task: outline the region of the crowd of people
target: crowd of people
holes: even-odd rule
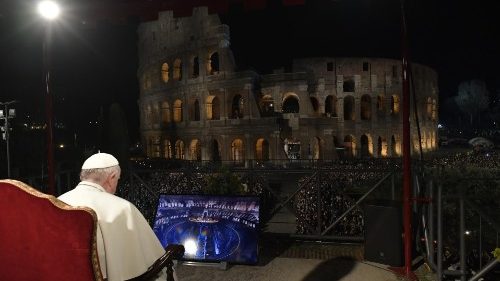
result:
[[[304,177],[299,180],[299,184],[302,188],[296,197],[295,204],[297,216],[297,233],[304,234],[316,234],[323,233],[330,225],[336,221],[348,210],[352,207],[353,209],[342,218],[332,229],[328,231],[328,235],[356,237],[363,236],[363,229],[364,223],[362,205],[355,205],[355,201],[361,196],[360,192],[372,186],[390,172],[392,167],[386,166],[384,170],[378,167],[374,171],[373,167],[360,164],[345,164],[329,171],[324,170],[310,176]]]
[[[265,222],[282,202],[282,195],[273,190],[269,181],[270,175],[279,172],[275,170],[236,170],[230,171],[226,168],[218,171],[216,166],[205,166],[191,165],[161,169],[143,169],[149,166],[147,161],[141,161],[141,169],[131,170],[120,178],[121,171],[116,158],[104,153],[98,153],[87,160],[82,167],[81,182],[75,189],[64,194],[58,198],[68,200],[82,200],[80,193],[86,192],[88,197],[111,193],[127,199],[136,206],[135,212],[140,213],[152,224],[161,194],[187,194],[199,195],[216,190],[206,188],[213,182],[241,186],[236,189],[220,189],[226,192],[238,191],[244,193],[236,195],[251,195],[260,197],[259,204],[243,202],[238,200],[219,202],[205,201],[197,203],[204,210],[199,217],[206,220],[215,216],[230,219],[234,222],[243,224],[254,229],[260,221]],[[326,165],[316,166],[296,181],[299,188],[292,196],[290,204],[294,209],[297,223],[296,234],[319,235],[325,233],[332,236],[355,237],[363,237],[365,220],[362,204],[357,204],[358,199],[388,199],[394,195],[395,185],[400,185],[401,167],[401,159],[365,159],[356,161],[340,161]],[[487,211],[491,206],[478,203],[482,192],[497,211],[499,207],[497,198],[500,194],[500,152],[492,150],[481,151],[456,152],[445,155],[426,155],[426,161],[414,161],[412,165],[417,172],[421,166],[430,169],[459,171],[455,174],[447,177],[460,181],[472,174],[476,177],[472,182],[474,195],[469,199]],[[456,264],[456,236],[450,238],[456,231],[447,231],[444,235],[444,243],[449,249],[449,255],[444,257],[447,266],[452,269]],[[492,255],[472,253],[467,256],[468,267],[477,270],[482,261],[488,261]],[[443,217],[448,228],[457,214],[456,204],[444,205]],[[488,247],[494,245],[494,237],[481,234],[484,228],[480,227],[478,239],[491,242]],[[488,217],[486,223],[499,218],[497,213]],[[122,199],[114,197],[117,204],[130,204]],[[474,227],[468,220],[470,216],[466,213],[467,226]],[[252,212],[260,212],[260,218],[255,216]],[[145,229],[152,233],[143,219]],[[105,177],[98,173],[94,175],[96,169],[102,172]],[[223,181],[213,181],[218,175]],[[498,248],[498,229],[495,243]],[[467,183],[467,192],[471,190],[471,185]],[[481,173],[473,168],[482,168]],[[484,175],[494,176],[486,179]],[[236,183],[232,177],[238,177]],[[368,195],[367,191],[375,191]]]
[[[149,173],[137,174],[133,174],[123,178],[120,182],[120,187],[118,190],[118,195],[125,198],[135,204],[143,213],[148,220],[152,220],[158,202],[159,194],[205,194],[203,188],[207,186],[209,177],[214,174],[207,172],[196,172],[180,170],[174,171],[156,171]],[[245,194],[254,195],[261,197],[261,206],[267,207],[269,196],[265,189],[265,178],[261,176],[257,176],[250,173],[243,173],[240,178]],[[261,211],[262,215],[267,211]]]
[[[299,180],[300,190],[292,201],[297,214],[297,233],[306,234],[317,234],[317,231],[322,231],[354,204],[355,200],[352,193],[356,190],[373,185],[385,175],[395,169],[399,169],[400,161],[378,159],[372,161],[340,162],[335,166],[319,169],[317,173]],[[175,171],[169,170],[157,170],[153,172],[125,177],[120,181],[119,195],[134,203],[145,215],[148,220],[152,220],[160,194],[203,194],[209,177],[212,171],[202,171],[190,169],[184,170],[180,169]],[[265,173],[248,171],[237,174],[243,186],[245,194],[252,194],[260,197],[260,206],[261,218],[264,222],[280,199],[267,188],[268,182]],[[357,207],[347,216],[331,231],[331,235],[354,236],[362,236],[363,222],[363,216],[361,208]]]
[[[326,165],[316,167],[311,174],[300,179],[298,184],[301,188],[291,202],[295,210],[297,222],[296,232],[302,234],[321,234],[347,210],[352,207],[354,209],[328,231],[328,235],[343,236],[362,236],[364,226],[363,205],[353,207],[358,198],[390,172],[397,175],[401,173],[401,159],[365,159],[354,161],[340,161]],[[207,178],[213,172],[213,168],[203,170],[198,168],[189,167],[189,169],[166,170],[151,172],[146,175],[141,175],[140,179],[122,180],[120,190],[121,195],[136,204],[148,219],[152,218],[159,194],[163,193],[174,194],[203,194],[207,183]],[[443,167],[454,168],[464,166],[496,169],[500,168],[500,155],[497,151],[479,152],[472,151],[452,153],[430,157],[423,162],[415,162],[414,168],[422,164],[428,168]],[[253,170],[241,171],[237,172],[246,194],[258,195],[261,199],[261,220],[265,222],[268,215],[280,200],[268,187],[268,179],[265,171]],[[373,194],[373,196],[387,196],[390,192],[391,180],[386,180]],[[148,166],[143,163],[142,167]]]
[[[490,151],[478,151],[480,152],[473,151],[461,152],[442,154],[435,156],[425,163],[429,166],[438,167],[436,166],[451,167],[461,167],[465,166],[470,167],[475,167],[493,169],[500,169],[500,152],[495,150]]]
[[[160,193],[161,194],[202,194],[202,188],[206,185],[205,180],[200,174],[187,174],[180,171],[176,172],[164,171],[155,171],[151,173],[137,174],[130,174],[129,177],[125,177],[121,180],[117,195],[123,197],[136,205],[150,222],[153,220]]]

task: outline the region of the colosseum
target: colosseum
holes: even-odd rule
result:
[[[369,58],[326,57],[294,59],[291,73],[277,70],[270,74],[260,74],[253,71],[237,71],[230,45],[230,30],[216,14],[209,14],[207,8],[198,6],[190,17],[175,17],[171,11],[160,12],[157,20],[143,23],[138,27],[138,39],[140,95],[139,101],[141,138],[148,157],[202,161],[224,161],[238,165],[278,161],[303,160],[327,161],[350,158],[397,157],[401,155],[402,126],[402,91],[401,62],[395,59]],[[412,153],[420,151],[419,138],[423,153],[437,149],[437,109],[438,93],[436,72],[427,66],[412,64],[412,88],[415,93],[411,111]],[[416,126],[417,115],[420,129],[420,139]]]

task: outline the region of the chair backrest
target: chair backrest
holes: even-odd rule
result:
[[[99,265],[96,242],[97,215],[90,208],[72,207],[53,197],[42,193],[21,182],[12,180],[0,180],[0,280],[30,281],[35,280],[40,281],[67,280],[78,281],[103,281]]]

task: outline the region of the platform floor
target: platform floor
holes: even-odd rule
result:
[[[402,276],[398,276],[385,265],[363,261],[363,245],[357,244],[322,243],[314,241],[296,241],[279,237],[271,240],[268,236],[261,244],[259,256],[259,261],[257,265],[229,265],[225,271],[216,267],[196,266],[179,263],[175,266],[179,281],[310,281],[402,281],[407,279]]]
[[[327,260],[313,259],[285,258],[277,257],[266,264],[253,266],[239,265],[230,266],[228,269],[224,270],[216,268],[185,265],[181,264],[176,267],[176,270],[179,281],[270,281],[332,281],[336,280],[349,281],[389,281],[406,280],[398,276],[382,265],[362,262],[344,258],[336,258]]]

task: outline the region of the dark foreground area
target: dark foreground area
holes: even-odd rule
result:
[[[371,263],[362,261],[363,253],[363,246],[358,244],[347,244],[325,243],[310,241],[300,241],[272,235],[264,235],[260,242],[260,258],[257,265],[229,265],[226,270],[215,267],[195,266],[178,263],[176,269],[179,279],[183,281],[219,280],[234,281],[240,280],[261,281],[331,281],[335,280],[354,281],[362,280],[381,281],[404,280],[406,279],[390,271],[386,265]],[[424,280],[435,280],[433,279],[420,279]]]

